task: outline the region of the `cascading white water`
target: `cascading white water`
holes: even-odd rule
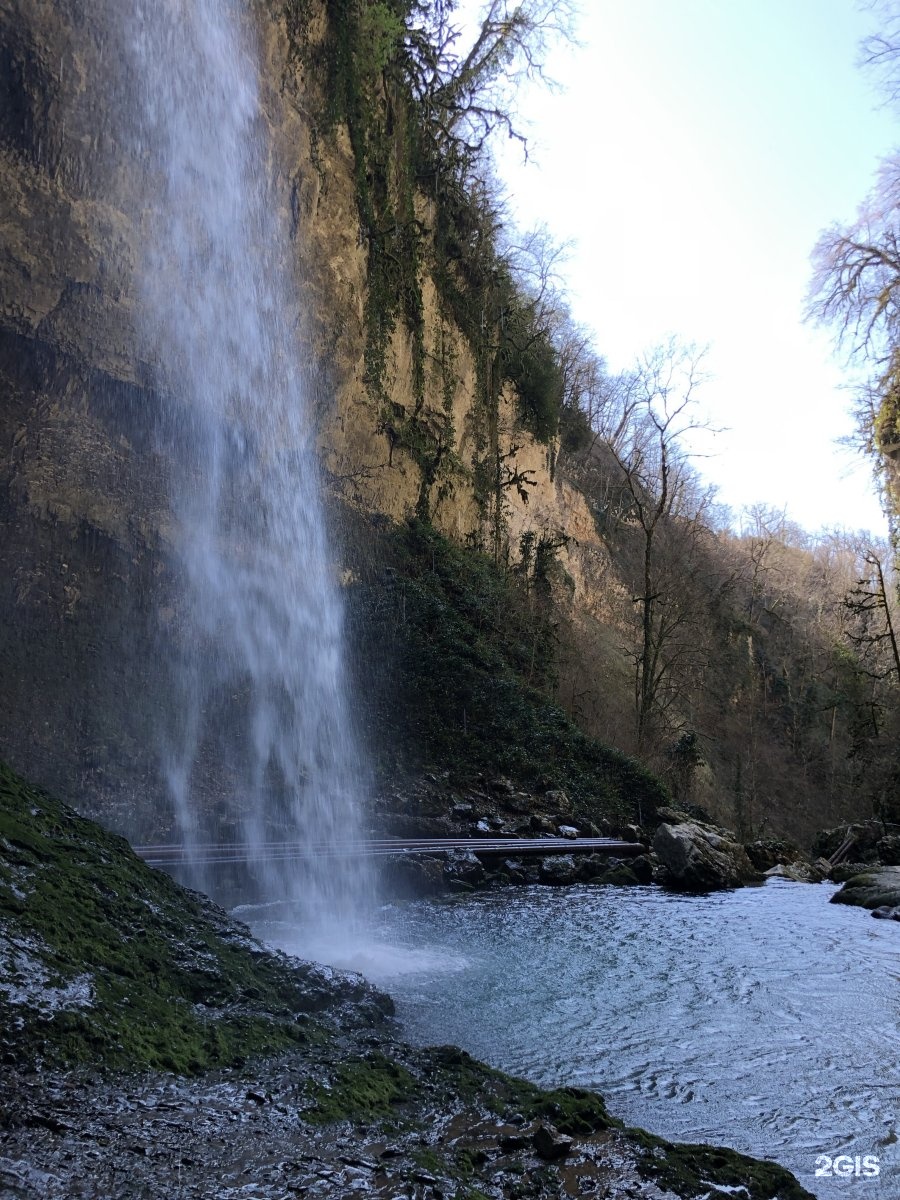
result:
[[[179,449],[173,483],[174,545],[185,594],[179,598],[177,683],[165,746],[166,772],[182,837],[188,850],[232,836],[246,849],[261,894],[300,902],[308,928],[346,927],[366,900],[370,881],[358,858],[275,859],[271,844],[304,841],[332,844],[358,837],[358,805],[367,785],[348,707],[343,664],[342,606],[328,545],[311,405],[304,382],[295,325],[298,302],[289,261],[290,240],[259,104],[258,79],[245,4],[237,0],[133,0],[129,31],[135,102],[133,137],[146,168],[148,209],[142,218],[145,250],[139,269],[139,333],[170,404],[167,437]],[[226,816],[212,822],[195,799],[201,749],[227,707],[231,748]]]

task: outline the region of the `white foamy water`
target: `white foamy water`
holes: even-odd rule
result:
[[[174,661],[174,694],[168,698],[161,753],[181,836],[192,855],[195,885],[210,885],[202,869],[203,846],[231,839],[257,863],[252,872],[259,895],[290,896],[302,906],[305,927],[347,929],[369,896],[369,871],[361,860],[291,858],[272,854],[272,842],[352,840],[357,834],[359,804],[368,786],[349,712],[343,665],[342,607],[325,526],[314,420],[297,334],[297,311],[285,180],[278,170],[261,113],[256,49],[247,5],[236,0],[132,0],[127,26],[134,102],[129,135],[145,171],[144,249],[138,267],[139,337],[159,390],[168,398],[160,442],[172,448],[173,561],[182,586],[164,650]],[[227,764],[219,768],[213,801],[200,805],[201,778],[222,741],[227,742]]]
[[[380,922],[373,914],[367,923],[359,922],[350,930],[328,929],[318,934],[309,930],[294,904],[274,902],[266,905],[248,904],[233,909],[233,914],[248,924],[255,935],[265,942],[292,955],[327,963],[336,968],[358,972],[377,985],[388,988],[399,979],[444,979],[471,967],[471,959],[464,950],[450,951],[445,947],[413,944],[407,937],[402,907],[389,906],[383,910]]]

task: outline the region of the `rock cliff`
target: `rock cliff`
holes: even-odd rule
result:
[[[178,629],[177,581],[169,552],[173,531],[167,484],[169,473],[183,468],[159,418],[163,399],[154,389],[154,363],[140,357],[134,324],[142,223],[154,200],[139,153],[123,139],[116,111],[127,105],[127,20],[115,0],[5,0],[0,6],[5,95],[0,118],[0,404],[0,520],[4,530],[0,546],[0,754],[80,807],[137,835],[163,832],[169,819],[153,745],[166,719],[166,655],[158,652]],[[415,331],[401,319],[386,325],[379,388],[371,386],[371,254],[359,209],[357,163],[347,128],[338,121],[322,134],[323,74],[310,66],[328,31],[324,5],[259,1],[252,10],[258,42],[273,202],[281,205],[293,239],[283,248],[297,277],[298,311],[292,315],[318,408],[323,461],[342,503],[398,521],[424,509],[434,525],[455,540],[489,540],[488,522],[515,549],[524,535],[568,535],[560,554],[573,610],[594,616],[614,587],[609,559],[582,494],[554,472],[555,450],[520,427],[514,391],[504,386],[488,423],[478,404],[478,356],[439,293],[426,253],[417,269],[422,311]],[[527,488],[498,488],[493,518],[478,487],[487,437],[495,457],[529,479]],[[414,203],[427,248],[435,213],[422,195]],[[214,792],[219,765],[211,747],[203,770]]]

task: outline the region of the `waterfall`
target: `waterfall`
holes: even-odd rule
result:
[[[128,36],[133,109],[130,136],[146,177],[137,295],[139,337],[167,406],[161,442],[176,448],[171,484],[174,571],[181,582],[175,624],[166,652],[172,656],[174,681],[161,752],[181,837],[195,863],[194,884],[212,886],[199,867],[209,845],[235,842],[251,863],[258,896],[299,901],[308,926],[346,925],[365,902],[369,882],[360,862],[327,855],[298,861],[291,848],[299,842],[344,843],[358,836],[359,806],[368,785],[348,705],[343,657],[342,604],[326,530],[312,397],[302,366],[289,228],[260,101],[252,22],[240,0],[133,0]],[[225,736],[229,749],[216,804],[200,804],[197,791],[209,747]]]

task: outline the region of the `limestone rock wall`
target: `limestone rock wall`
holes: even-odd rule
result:
[[[122,142],[117,112],[127,101],[124,68],[128,27],[121,0],[0,0],[0,590],[0,757],[84,810],[137,836],[164,835],[169,818],[155,748],[166,714],[167,679],[163,646],[177,618],[177,588],[166,551],[175,531],[167,499],[167,474],[179,467],[160,435],[152,364],[139,359],[134,327],[136,281],[147,192],[140,163]],[[346,502],[399,521],[413,513],[422,488],[419,466],[391,437],[364,381],[367,252],[358,223],[350,142],[343,132],[313,146],[313,85],[292,53],[283,7],[276,0],[259,0],[249,14],[257,29],[262,63],[262,102],[270,136],[272,186],[293,237],[284,249],[298,280],[296,326],[319,412],[323,461]],[[553,472],[553,450],[518,432],[517,465],[533,473],[528,503],[510,493],[506,520],[513,548],[526,531],[567,533],[572,540],[561,553],[574,612],[601,618],[613,582],[610,561],[582,495]],[[467,340],[442,314],[430,279],[423,280],[426,360],[453,360],[452,384],[427,372],[424,414],[451,411],[459,468],[448,487],[435,488],[429,502],[435,525],[458,540],[477,532],[484,518],[473,487],[475,366]],[[414,408],[412,346],[399,326],[389,347],[386,388],[399,413]],[[507,396],[501,426],[512,439],[514,405]],[[312,36],[323,29],[322,11],[311,21]]]

